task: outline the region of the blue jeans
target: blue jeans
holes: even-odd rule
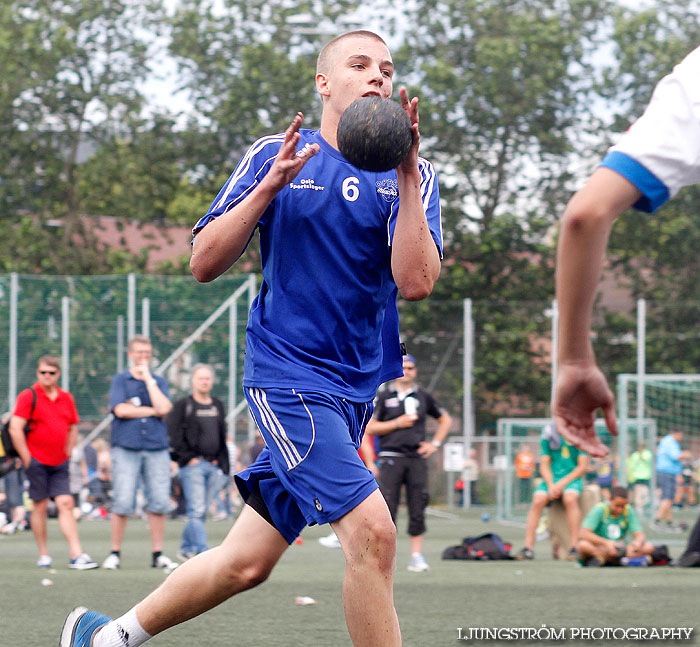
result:
[[[156,514],[167,514],[171,509],[170,498],[170,455],[167,449],[150,451],[125,449],[119,446],[113,446],[111,451],[113,482],[113,501],[112,512],[122,516],[128,516],[134,512],[136,505],[136,493],[141,478],[143,480],[144,492],[147,503],[147,511]]]
[[[181,552],[197,554],[208,549],[205,521],[207,510],[214,494],[219,489],[221,481],[221,471],[218,466],[201,459],[196,465],[188,465],[181,467],[179,472],[184,496],[186,501],[187,521],[181,537]]]

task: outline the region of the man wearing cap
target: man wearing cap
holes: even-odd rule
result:
[[[437,451],[444,441],[451,425],[451,416],[440,407],[432,395],[416,384],[416,363],[413,356],[405,355],[403,359],[403,377],[397,378],[378,394],[373,417],[367,425],[366,433],[379,437],[379,485],[395,523],[402,485],[405,485],[409,516],[408,534],[411,538],[411,560],[408,566],[408,571],[417,572],[428,570],[429,566],[422,552],[423,538],[426,529],[425,520],[425,510],[429,499],[427,458]],[[427,415],[437,419],[438,427],[431,442],[426,440],[426,421]]]

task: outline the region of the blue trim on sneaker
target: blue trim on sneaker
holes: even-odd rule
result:
[[[60,647],[91,647],[92,642],[92,638],[98,629],[113,619],[109,617],[83,607],[76,607],[68,616],[64,624],[60,640]]]

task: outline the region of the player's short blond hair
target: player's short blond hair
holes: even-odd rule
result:
[[[204,363],[197,363],[192,367],[190,374],[191,377],[194,377],[195,373],[201,370],[207,370],[213,378],[215,378],[215,374],[214,370],[211,365]]]
[[[386,42],[380,36],[373,32],[366,30],[356,30],[339,35],[327,43],[321,50],[317,58],[316,73],[327,74],[332,66],[335,53],[339,44],[343,41],[349,38],[359,37],[377,40],[386,46]]]
[[[147,345],[152,347],[151,341],[149,337],[142,335],[135,335],[128,340],[127,347],[128,351],[132,351],[135,344],[142,344]]]
[[[60,361],[57,357],[47,354],[42,356],[41,356],[37,362],[37,367],[43,364],[54,368],[60,371]]]

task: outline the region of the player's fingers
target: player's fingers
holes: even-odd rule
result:
[[[303,113],[299,112],[294,118],[285,132],[285,143],[287,143],[294,134],[298,132],[303,119]]]
[[[306,143],[303,148],[296,152],[296,157],[301,159],[305,163],[309,159],[315,155],[320,149],[319,144],[312,144]]]
[[[614,404],[611,404],[603,408],[604,418],[605,416],[606,425],[611,434],[617,436],[618,434],[618,430],[615,410],[614,408]]]
[[[296,153],[297,145],[301,137],[301,135],[297,132],[288,132],[286,135],[285,140],[279,150],[277,157],[280,159],[291,159]]]
[[[419,101],[418,97],[414,97],[410,103],[410,114],[411,122],[415,124],[419,124],[419,116],[418,105]]]
[[[411,130],[412,134],[412,146],[417,148],[420,142],[420,134],[418,126],[418,123],[414,123],[412,126]]]

